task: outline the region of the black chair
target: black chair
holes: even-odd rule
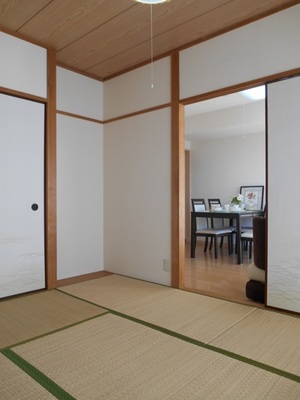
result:
[[[236,232],[236,227],[226,224],[223,218],[212,218],[211,221],[211,226],[212,228],[223,229],[230,229],[233,236]],[[214,207],[218,207],[223,208],[222,205],[221,200],[218,198],[209,198],[208,201],[209,209],[213,209]],[[220,248],[222,248],[224,239],[224,237],[222,237],[220,243]],[[212,245],[212,241],[211,239],[210,248],[211,250]]]
[[[250,260],[252,257],[253,238],[253,225],[254,217],[252,220],[252,229],[246,228],[242,228],[243,230],[241,234],[242,249],[245,250],[249,250],[248,256]],[[264,217],[263,215],[264,219],[266,215],[266,206],[265,204],[264,211]]]
[[[228,224],[225,224],[224,219],[225,218],[218,218],[216,219],[212,219],[212,227],[215,228],[219,228],[219,227],[231,229],[231,230],[234,234],[236,231],[236,227]],[[212,210],[214,206],[221,207],[219,208],[223,208],[222,205],[221,200],[218,198],[209,198],[208,201],[209,208]]]
[[[193,229],[193,223],[192,226],[192,230],[195,229],[191,234],[192,239],[191,248],[191,256],[193,259],[195,252],[197,240],[197,237],[205,237],[204,253],[207,251],[208,243],[208,239],[212,239],[214,244],[214,252],[215,258],[218,258],[217,247],[217,241],[218,237],[222,238],[227,237],[228,239],[228,248],[229,256],[232,252],[232,233],[231,229],[227,228],[214,228],[210,226],[209,222],[209,218],[203,217],[197,217],[196,221],[196,225]],[[206,205],[204,199],[191,199],[192,205],[192,209],[194,212],[201,211],[206,211]]]
[[[253,230],[249,230],[241,233],[241,237],[242,247],[243,250],[247,250],[249,251],[248,255],[250,260],[252,257],[252,253],[253,235]]]

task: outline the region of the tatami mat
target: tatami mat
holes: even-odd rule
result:
[[[7,359],[4,355],[0,354],[0,400],[51,400],[56,398],[52,395],[13,363]]]
[[[99,315],[105,311],[101,308],[71,297],[56,290],[41,292],[1,301],[0,304],[0,348],[6,347],[64,327],[87,319]]]
[[[78,400],[102,400],[154,400],[158,399],[187,400],[197,399],[214,400],[242,400],[261,399],[280,400],[284,399],[295,400],[300,398],[300,385],[290,380],[176,338],[142,325],[111,314],[107,314],[83,323],[18,346],[12,350],[41,371],[58,385]]]
[[[61,290],[100,305],[165,328],[207,343],[253,312],[256,308],[196,294],[178,290],[151,283],[116,275],[106,277],[61,288]]]
[[[216,339],[211,342],[212,345],[217,346],[230,351],[289,372],[300,375],[300,319],[297,317],[290,316],[274,312],[259,309],[241,321],[236,325]]]
[[[165,295],[172,292],[174,290],[168,287],[148,282],[119,275],[110,275],[108,276],[63,287],[59,289],[82,298],[87,298],[89,296],[92,301],[97,304],[101,304],[106,307],[111,308],[118,308],[127,304],[127,303],[132,304],[137,301],[142,301],[140,300],[156,294]]]

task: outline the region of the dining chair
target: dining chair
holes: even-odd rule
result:
[[[211,227],[214,228],[230,229],[232,233],[232,235],[236,234],[236,227],[225,223],[225,219],[223,218],[212,218],[211,221]],[[221,198],[208,198],[208,202],[209,208],[210,209],[212,210],[214,206],[218,206],[222,208],[222,203],[220,199]],[[223,238],[224,240],[223,236],[221,239],[220,246],[221,248],[223,245]]]
[[[249,250],[248,256],[250,260],[252,257],[253,237],[253,224],[254,218],[251,218],[251,228],[242,226],[241,238],[242,244],[242,249],[245,250]],[[264,207],[264,219],[266,216],[266,204]]]
[[[204,252],[208,251],[207,250],[208,244],[208,239],[212,239],[214,244],[214,252],[215,258],[218,258],[217,245],[217,241],[218,237],[222,238],[227,237],[228,239],[228,250],[229,256],[232,252],[232,231],[227,228],[212,228],[209,222],[209,218],[205,217],[197,217],[196,226],[196,231],[191,233],[196,236],[196,240],[194,242],[194,247],[193,251],[195,252],[196,245],[197,241],[197,237],[204,237],[205,239]],[[200,199],[191,199],[192,207],[193,212],[201,211],[206,211],[206,204],[204,198]]]
[[[253,258],[252,257],[252,253],[253,235],[253,229],[251,230],[245,231],[241,233],[241,237],[242,247],[243,250],[247,250],[249,251],[248,254],[249,259]]]
[[[224,218],[214,218],[216,219],[212,219],[212,227],[217,228],[219,227],[231,229],[233,231],[231,232],[236,232],[236,227],[228,224],[225,224]],[[223,208],[221,200],[218,198],[209,198],[208,201],[209,208],[212,209],[214,205],[215,206],[218,206],[222,208]]]
[[[214,208],[212,207],[214,206],[218,206],[222,208],[222,204],[220,199],[218,198],[208,198],[208,204],[210,209]]]

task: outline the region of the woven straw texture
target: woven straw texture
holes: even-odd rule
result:
[[[253,312],[256,308],[229,302],[179,290],[121,276],[113,275],[107,277],[70,286],[61,288],[62,290],[84,299],[103,306],[179,333],[201,341],[207,343],[217,337],[222,333]]]
[[[214,400],[219,399],[250,400],[265,399],[276,400],[300,398],[300,385],[292,381],[255,367],[173,337],[115,315],[108,314],[14,348],[14,351],[49,377],[76,399],[92,400],[96,399],[148,400],[165,399],[180,400],[197,399]]]
[[[64,290],[96,303],[190,337],[195,339],[283,370],[300,376],[300,318],[247,306],[186,292],[120,276],[113,275],[105,278],[64,288]]]
[[[300,375],[300,318],[294,317],[274,312],[258,309],[253,313],[216,339],[211,344],[239,354],[297,375]]]
[[[104,310],[96,306],[87,303],[55,290],[51,290],[6,300],[0,301],[0,349],[47,333],[101,314]]]
[[[55,397],[53,396],[35,381],[15,365],[9,361],[6,357],[0,354],[0,399],[3,400],[50,400],[55,399]]]

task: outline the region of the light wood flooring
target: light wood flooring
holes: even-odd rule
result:
[[[215,260],[213,250],[203,253],[203,242],[198,242],[196,249],[196,256],[194,259],[190,258],[190,246],[188,242],[186,246],[185,265],[185,290],[191,291],[240,303],[245,304],[254,305],[258,307],[264,307],[264,305],[250,300],[246,297],[245,290],[245,285],[248,280],[247,271],[247,267],[253,260],[248,258],[248,252],[244,250],[244,264],[240,265],[236,264],[236,254],[228,255],[228,249],[225,243],[222,249],[218,248],[218,258]]]

